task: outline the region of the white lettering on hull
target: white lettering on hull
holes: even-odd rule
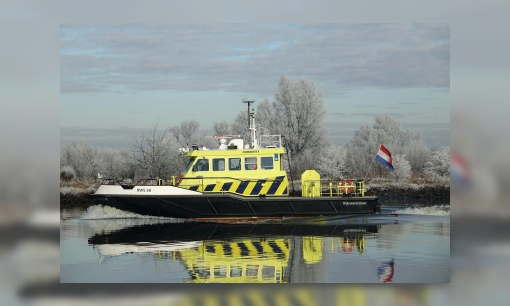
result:
[[[365,205],[368,203],[366,202],[343,202],[343,205]]]

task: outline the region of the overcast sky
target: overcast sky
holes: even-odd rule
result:
[[[157,120],[166,126],[180,123],[183,119],[195,119],[201,121],[201,128],[212,132],[212,123],[224,120],[230,121],[243,109],[242,98],[251,98],[259,102],[266,98],[273,102],[279,78],[283,75],[293,78],[307,78],[313,80],[323,95],[327,112],[325,124],[335,143],[346,144],[362,124],[373,124],[376,114],[389,114],[401,122],[404,127],[421,132],[428,145],[441,144],[448,145],[450,140],[450,28],[448,24],[228,24],[190,25],[91,25],[81,26],[61,24],[60,40],[60,113],[61,139],[65,141],[84,139],[99,145],[107,145],[114,129],[117,140],[115,146],[122,146],[121,136],[132,137],[133,129],[148,127]]]

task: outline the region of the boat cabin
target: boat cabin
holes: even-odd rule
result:
[[[246,196],[288,196],[288,181],[286,172],[283,168],[282,157],[286,153],[284,148],[279,145],[269,145],[263,148],[259,146],[242,148],[243,139],[234,139],[226,146],[226,140],[222,137],[220,149],[211,150],[197,148],[184,153],[190,159],[187,165],[176,181],[176,185],[182,188],[206,193],[210,192],[231,193]]]

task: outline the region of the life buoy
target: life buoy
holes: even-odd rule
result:
[[[184,178],[184,174],[182,172],[178,177],[177,181],[176,182],[176,186],[177,186],[181,183],[183,178]]]
[[[350,239],[344,239],[343,243],[342,244],[342,251],[345,253],[351,253],[353,250],[354,244],[352,240]]]
[[[353,192],[354,190],[354,184],[350,181],[344,181],[340,183],[341,189],[340,187],[341,193],[343,193],[348,194]]]

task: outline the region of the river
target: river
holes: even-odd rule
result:
[[[87,209],[61,210],[60,235],[60,281],[64,283],[202,283],[216,282],[227,283],[448,283],[450,279],[450,205],[407,204],[383,207],[381,214],[366,216],[342,216],[235,224],[196,222],[136,215],[109,207],[93,206]]]

